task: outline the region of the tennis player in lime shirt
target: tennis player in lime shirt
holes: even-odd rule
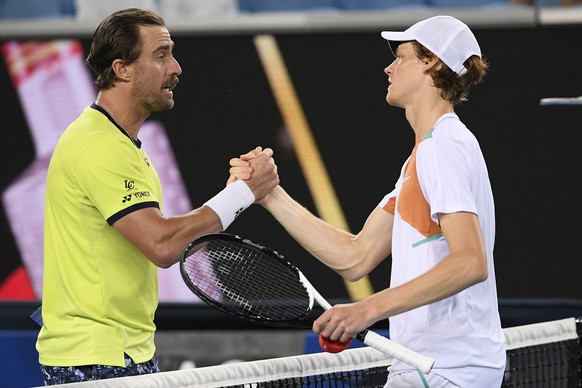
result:
[[[57,144],[49,167],[46,186],[42,325],[37,342],[41,370],[47,385],[151,373],[159,371],[154,342],[155,325],[153,320],[158,301],[157,268],[168,268],[179,261],[180,253],[189,241],[203,234],[219,232],[227,228],[240,212],[270,192],[279,181],[271,150],[258,147],[253,179],[230,184],[200,207],[180,216],[164,217],[162,209],[162,189],[157,172],[138,136],[141,126],[151,113],[174,108],[174,94],[182,69],[173,54],[174,44],[162,18],[154,12],[132,8],[116,12],[102,21],[95,31],[87,63],[96,74],[97,99],[65,130]]]

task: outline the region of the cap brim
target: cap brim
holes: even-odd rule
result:
[[[410,41],[415,39],[413,38],[411,34],[406,31],[383,31],[382,30],[381,35],[384,39],[391,41]]]
[[[393,54],[396,56],[396,50],[399,45],[404,42],[415,40],[415,38],[411,36],[411,34],[405,31],[404,32],[388,31],[382,31],[381,34],[382,38],[386,39]]]

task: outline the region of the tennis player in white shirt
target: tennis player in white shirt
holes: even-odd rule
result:
[[[488,68],[475,37],[466,24],[451,16],[436,16],[421,21],[402,32],[386,31],[382,32],[396,58],[385,70],[389,85],[386,99],[389,105],[402,108],[414,133],[416,142],[393,188],[372,212],[358,235],[343,231],[319,219],[294,200],[279,186],[260,202],[308,252],[348,280],[355,281],[365,276],[387,257],[392,259],[390,286],[360,301],[337,305],[322,314],[314,323],[313,330],[332,340],[346,341],[360,331],[383,319],[389,318],[391,339],[418,352],[434,358],[436,362],[431,373],[425,375],[397,360],[391,367],[386,387],[501,387],[506,361],[504,338],[499,316],[493,256],[495,233],[494,202],[486,164],[478,141],[455,113],[454,106],[468,99],[469,87],[481,82]],[[253,174],[247,162],[256,154],[252,151],[231,161],[231,179],[247,179]]]

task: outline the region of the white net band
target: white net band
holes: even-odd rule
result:
[[[64,384],[64,386],[84,388],[99,387],[133,388],[137,387],[145,388],[191,387],[207,388],[246,385],[252,387],[266,381],[282,380],[329,373],[329,374],[349,370],[359,370],[371,368],[388,367],[392,360],[383,353],[372,348],[366,348],[349,349],[336,354],[328,353],[320,353],[237,363],[153,374],[78,383]]]
[[[283,387],[307,387],[328,385],[312,385],[304,382],[311,376],[320,376],[324,379],[342,382],[348,381],[348,385],[336,386],[383,386],[387,376],[387,368],[393,360],[382,352],[370,347],[345,350],[337,354],[320,353],[253,361],[159,373],[154,374],[78,383],[65,384],[66,387],[95,388],[113,387],[118,388],[150,388],[189,387],[206,388],[235,386],[248,388],[272,386]],[[580,319],[569,318],[560,320],[520,326],[504,329],[508,360],[503,388],[534,386],[579,386],[582,380],[581,371],[581,359],[582,350],[577,329]],[[375,384],[368,384],[370,372],[374,374]],[[289,385],[286,381],[296,379]],[[379,376],[381,383],[376,384]]]

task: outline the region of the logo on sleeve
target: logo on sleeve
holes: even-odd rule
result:
[[[122,199],[122,203],[126,203],[131,201],[134,198],[139,198],[150,197],[151,195],[149,191],[137,191],[136,192],[137,188],[135,184],[135,181],[131,180],[124,180],[124,188],[125,188],[127,192],[132,191],[134,192],[123,196]]]
[[[124,180],[124,185],[126,190],[128,191],[135,190],[135,182],[132,180]]]

